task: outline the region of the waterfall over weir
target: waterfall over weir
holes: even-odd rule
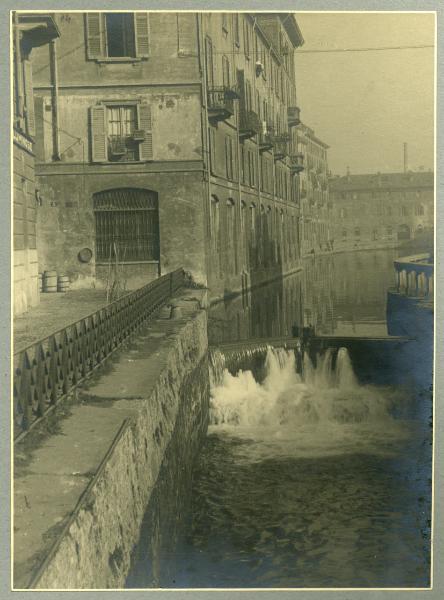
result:
[[[355,376],[347,348],[329,349],[317,356],[315,367],[307,354],[267,347],[262,380],[258,381],[250,370],[238,370],[234,376],[226,367],[224,357],[219,351],[212,352],[210,432],[245,438],[262,443],[257,446],[263,450],[266,439],[266,451],[290,454],[324,454],[366,451],[380,453],[392,443],[394,438],[405,437],[405,428],[403,423],[392,418],[390,410],[399,397],[374,386],[361,386]]]

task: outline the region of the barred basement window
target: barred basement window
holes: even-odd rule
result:
[[[148,190],[125,188],[103,191],[93,195],[93,205],[95,217],[96,237],[96,262],[131,262],[158,261],[160,256],[159,239],[158,199],[156,193]]]

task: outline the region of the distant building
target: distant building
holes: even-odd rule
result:
[[[52,269],[70,276],[72,287],[106,285],[112,263],[122,263],[121,273],[129,290],[183,265],[196,282],[208,286],[214,299],[298,269],[300,262],[298,233],[299,219],[296,127],[299,123],[293,51],[304,42],[294,16],[289,13],[207,13],[141,12],[129,13],[57,13],[55,17],[62,36],[52,56],[42,48],[36,57],[35,104],[37,170],[41,203],[38,213],[39,270]]]
[[[329,182],[331,203],[333,207],[332,218],[334,248],[347,250],[396,247],[415,240],[420,244],[433,244],[434,212],[434,174],[430,172],[407,172],[402,173],[369,174],[332,177]]]
[[[300,174],[300,223],[301,253],[305,256],[332,251],[330,225],[330,210],[328,180],[328,166],[327,151],[329,146],[317,137],[313,129],[302,123],[297,127],[298,150],[303,161],[304,170]]]
[[[24,14],[12,13],[13,62],[13,197],[13,280],[14,298],[13,302],[14,314],[20,314],[39,303],[38,266],[36,239],[36,216],[38,200],[36,194],[34,164],[34,139],[36,135],[32,79],[33,69],[31,55],[34,48],[50,44],[60,34],[52,17],[42,13],[36,14],[30,13]]]

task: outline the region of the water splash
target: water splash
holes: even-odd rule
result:
[[[295,352],[268,347],[265,360],[265,378],[260,384],[249,370],[240,370],[234,376],[223,365],[223,360],[218,357],[216,373],[212,374],[210,414],[211,432],[228,434],[261,442],[260,455],[270,453],[270,444],[279,446],[278,451],[286,453],[324,453],[369,450],[383,453],[394,438],[404,437],[404,426],[393,419],[390,413],[391,399],[375,386],[361,386],[356,378],[347,348],[329,349],[317,356],[315,367],[306,353],[302,358],[302,374],[297,374]]]

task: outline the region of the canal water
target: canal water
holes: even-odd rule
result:
[[[430,586],[431,397],[412,383],[402,363],[394,375],[393,356],[367,346],[360,352],[359,345],[352,348],[331,348],[321,351],[314,361],[300,352],[268,348],[260,369],[248,370],[248,356],[239,349],[239,360],[244,370],[226,369],[223,355],[213,351],[210,424],[208,435],[198,457],[174,547],[164,549],[156,582],[151,577],[143,552],[128,582],[128,587],[203,588],[346,588],[425,587]],[[317,333],[364,336],[386,334],[386,292],[393,283],[393,251],[376,251],[345,254],[308,260],[303,271],[245,296],[216,305],[210,312],[210,343],[291,334],[295,326],[313,326]]]

